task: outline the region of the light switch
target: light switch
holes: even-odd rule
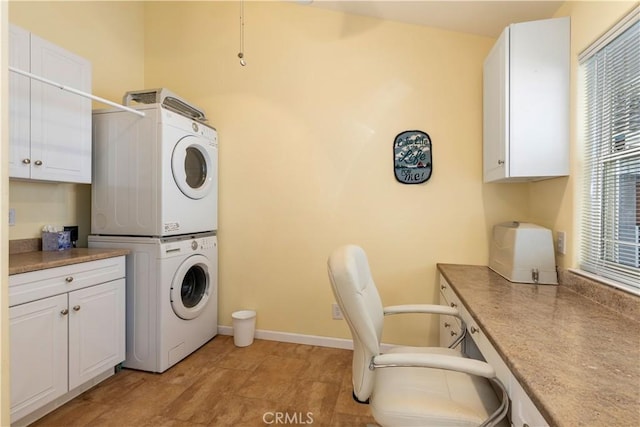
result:
[[[557,252],[560,254],[566,254],[566,232],[562,231],[558,231],[557,236]]]
[[[15,226],[16,217],[15,208],[10,208],[9,211],[9,226]]]

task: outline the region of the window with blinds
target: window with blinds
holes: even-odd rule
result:
[[[636,9],[580,56],[580,63],[584,87],[584,169],[585,184],[583,196],[582,243],[580,254],[580,268],[592,273],[625,285],[640,289],[640,20],[640,7]]]

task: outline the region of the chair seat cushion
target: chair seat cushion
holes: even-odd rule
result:
[[[486,379],[457,372],[437,369],[404,367],[376,368],[376,382],[371,396],[370,407],[374,417],[380,425],[397,427],[412,426],[424,427],[429,426],[445,427],[450,426],[478,426],[490,416],[500,404],[499,400],[490,383]],[[394,353],[415,352],[454,355],[460,355],[460,351],[443,348],[395,347],[389,351]]]

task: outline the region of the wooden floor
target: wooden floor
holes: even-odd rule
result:
[[[206,426],[237,426],[296,425],[361,427],[375,423],[367,406],[355,403],[351,396],[351,351],[338,349],[260,340],[255,340],[251,346],[240,348],[235,347],[231,336],[219,336],[161,375],[125,369],[36,422],[31,426],[111,426],[124,427],[151,426],[155,427]]]

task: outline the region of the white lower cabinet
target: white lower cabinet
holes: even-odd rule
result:
[[[69,389],[73,389],[91,379],[104,371],[113,367],[125,359],[124,336],[125,279],[121,279],[70,293],[69,294]]]
[[[458,309],[467,329],[467,333],[463,345],[463,351],[469,357],[485,361],[493,367],[498,378],[503,384],[509,396],[510,401],[509,416],[512,427],[544,427],[549,425],[524,390],[509,368],[490,342],[474,318],[470,315],[468,310],[443,276],[440,276],[440,296],[441,304],[446,301],[448,305]],[[440,345],[448,341],[450,333],[446,332],[444,338],[441,328]]]
[[[11,386],[11,423],[25,419],[27,424],[74,397],[92,385],[97,378],[103,379],[113,374],[115,366],[125,359],[125,297],[124,256],[112,259],[90,262],[10,276],[10,301],[24,299],[24,295],[37,295],[39,290],[47,297],[10,306],[9,312],[10,320]],[[51,296],[46,295],[60,289],[62,282],[70,291]]]
[[[66,393],[68,386],[67,374],[68,346],[67,317],[61,314],[67,307],[67,295],[56,296],[13,307],[9,309],[10,323],[11,401],[11,420],[19,419],[36,409]]]
[[[449,347],[459,336],[462,332],[462,323],[459,318],[453,317],[454,316],[440,315],[440,338],[439,343],[440,347]],[[448,285],[441,283],[440,288],[440,305],[451,306],[453,307],[452,302]]]
[[[511,406],[510,410],[511,418],[511,422],[514,427],[526,427],[547,426],[548,424],[529,397],[518,382],[513,376],[510,386],[511,394]]]

